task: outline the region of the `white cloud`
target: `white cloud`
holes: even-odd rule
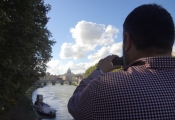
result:
[[[89,52],[87,51],[94,49],[90,47],[84,47],[77,44],[63,43],[63,45],[61,47],[60,57],[63,58],[71,58],[78,59],[84,57],[86,52]]]
[[[75,39],[76,43],[82,45],[82,46],[87,45],[93,45],[98,43],[101,38],[101,36],[105,29],[105,25],[93,23],[91,22],[81,21],[74,27],[76,28],[71,28],[70,31],[72,33],[72,37]]]
[[[88,56],[88,59],[91,60],[100,60],[100,59],[105,57],[109,55],[110,47],[111,46],[104,47],[106,46],[103,47],[95,53],[92,54]]]
[[[47,66],[47,72],[48,72],[55,75],[58,73],[59,73],[58,65],[59,66],[60,65],[60,61],[58,60],[52,60],[47,63],[48,68]]]
[[[113,26],[109,25],[108,25],[105,30],[106,31],[102,34],[102,38],[101,41],[100,41],[102,45],[108,45],[114,42],[114,39],[117,38],[117,33],[120,31]]]
[[[121,56],[122,54],[122,48],[123,42],[118,42],[120,43],[116,43],[111,46],[110,53],[113,54]]]
[[[114,40],[117,36],[117,34],[119,31],[118,29],[111,25],[108,25],[106,28],[105,25],[101,24],[91,23],[93,22],[80,21],[80,23],[79,21],[75,27],[70,29],[70,33],[71,33],[73,38],[75,41],[75,43],[63,43],[61,47],[60,57],[63,58],[70,58],[79,59],[85,56],[87,52],[94,50],[98,45],[103,46],[110,45],[115,42],[114,41]]]
[[[74,64],[73,61],[70,61],[66,64],[62,64],[60,61],[56,60],[52,60],[47,63],[48,68],[47,66],[47,72],[51,73],[51,75],[58,75],[65,74],[67,71],[69,67],[73,73],[76,74],[80,73],[84,73],[86,69],[87,69],[91,66],[95,65],[96,62],[93,61],[93,62],[82,63]]]
[[[122,52],[122,42],[118,42],[120,43],[116,43],[111,46],[104,47],[106,46],[103,47],[95,53],[92,54],[88,56],[88,59],[91,60],[99,61],[101,59],[111,54],[115,54],[116,55],[121,56]]]
[[[84,71],[86,70],[91,66],[95,65],[96,62],[92,61],[94,62],[88,62],[75,64],[72,68],[70,68],[74,74],[82,73],[86,72]]]
[[[73,65],[73,62],[71,61],[69,62],[65,65],[60,62],[61,61],[56,60],[52,60],[47,63],[48,68],[47,66],[47,72],[51,73],[53,75],[58,75],[63,74],[67,71],[70,66],[70,69]]]

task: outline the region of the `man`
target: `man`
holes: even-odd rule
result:
[[[148,4],[137,7],[133,10],[127,17],[124,22],[123,27],[123,60],[125,65],[125,69],[118,72],[109,72],[112,70],[121,66],[112,66],[111,62],[116,55],[109,56],[105,58],[100,60],[97,66],[97,70],[93,71],[93,73],[85,79],[82,80],[80,84],[76,89],[69,101],[68,106],[69,111],[76,120],[87,120],[91,119],[100,120],[113,120],[120,119],[129,120],[134,119],[132,120],[140,119],[175,120],[175,58],[172,58],[171,56],[175,33],[174,28],[174,24],[171,16],[165,9],[158,5],[154,4]]]

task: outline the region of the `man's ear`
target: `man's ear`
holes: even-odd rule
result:
[[[124,48],[125,51],[131,50],[130,49],[132,45],[132,42],[130,38],[130,36],[128,32],[125,32],[124,35],[124,45],[125,43]]]

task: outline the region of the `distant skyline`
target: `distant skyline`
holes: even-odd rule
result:
[[[44,4],[51,4],[51,11],[46,15],[51,18],[46,26],[52,34],[53,37],[50,39],[54,39],[57,43],[52,47],[52,54],[53,58],[47,64],[48,66],[47,71],[53,75],[59,75],[63,74],[67,72],[69,67],[74,74],[80,73],[84,73],[86,69],[98,62],[100,59],[105,57],[111,54],[116,54],[120,56],[122,55],[122,39],[123,23],[128,14],[135,8],[143,4],[147,4],[154,3],[161,5],[168,10],[173,18],[175,24],[175,7],[174,9],[175,1],[173,0],[131,0],[133,1],[127,0],[121,0],[123,1],[115,0],[88,0],[84,1],[80,0],[44,0]],[[173,50],[175,53],[175,44]]]

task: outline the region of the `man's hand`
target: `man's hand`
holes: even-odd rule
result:
[[[97,66],[97,68],[102,69],[100,70],[104,73],[109,72],[117,68],[121,68],[121,65],[112,66],[114,65],[112,65],[112,61],[115,57],[119,57],[116,55],[110,55],[105,58],[100,60]]]

